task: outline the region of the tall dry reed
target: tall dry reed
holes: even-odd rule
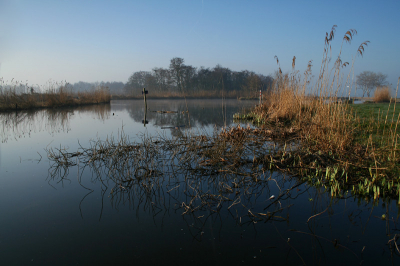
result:
[[[283,74],[279,64],[279,59],[275,57],[279,67],[272,90],[267,94],[265,103],[261,106],[256,111],[262,119],[268,123],[290,125],[299,132],[303,145],[307,145],[307,148],[315,150],[321,150],[325,152],[336,152],[348,150],[350,148],[353,138],[353,118],[349,111],[348,105],[338,103],[338,95],[344,93],[342,87],[345,87],[346,83],[342,68],[346,67],[349,63],[341,61],[341,49],[337,58],[332,66],[328,63],[332,61],[329,51],[335,35],[336,26],[334,26],[329,34],[327,33],[325,40],[325,47],[319,76],[314,86],[310,86],[309,81],[311,74],[311,61],[310,61],[302,79],[295,70],[295,56],[292,62],[292,74]],[[356,32],[355,30],[348,30],[342,41],[342,47],[344,42],[350,42]],[[313,96],[306,95],[307,92]]]
[[[331,43],[335,37],[336,26],[333,26],[330,32],[326,34],[324,51],[319,76],[313,87],[310,83],[312,61],[309,62],[303,77],[301,77],[295,69],[296,61],[296,57],[293,57],[292,66],[292,72],[289,74],[283,74],[279,63],[279,59],[275,57],[279,69],[275,76],[273,87],[266,96],[264,104],[256,109],[257,117],[267,123],[272,123],[276,125],[290,125],[294,130],[298,131],[303,145],[307,145],[309,149],[331,152],[345,151],[351,148],[353,137],[354,127],[353,118],[347,104],[341,104],[338,100],[338,95],[343,95],[347,93],[343,90],[349,82],[350,73],[346,77],[342,69],[348,66],[349,62],[343,62],[341,58],[342,48],[344,43],[350,43],[353,37],[357,32],[352,29],[346,32],[342,40],[342,43],[336,60],[331,60]],[[358,54],[362,55],[364,48],[368,42],[364,42],[358,49]],[[354,60],[352,61],[350,72],[353,68]]]

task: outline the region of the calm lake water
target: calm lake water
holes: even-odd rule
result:
[[[47,156],[47,149],[60,149],[75,153],[80,146],[88,148],[93,141],[117,138],[122,132],[132,141],[140,141],[143,135],[167,138],[179,137],[189,131],[193,134],[211,134],[216,129],[234,124],[231,116],[243,108],[256,105],[255,101],[217,100],[149,100],[146,118],[149,124],[144,125],[144,101],[113,101],[108,105],[89,106],[74,108],[0,114],[1,137],[0,158],[0,265],[305,265],[400,265],[399,253],[391,241],[399,232],[398,208],[395,201],[379,202],[375,204],[351,197],[340,199],[332,199],[329,194],[303,184],[289,191],[271,205],[272,199],[287,189],[296,185],[298,180],[279,173],[269,173],[259,177],[263,182],[252,183],[236,202],[229,202],[216,206],[203,206],[196,214],[185,213],[184,203],[190,201],[191,186],[178,177],[173,181],[160,178],[157,186],[124,188],[115,191],[113,181],[108,179],[106,172],[98,172],[90,167],[72,166],[65,172],[55,169]],[[203,192],[211,194],[221,189],[215,185],[222,181],[206,175],[200,180]],[[262,213],[275,212],[275,218],[262,220],[251,219],[250,213]],[[155,111],[177,111],[177,113],[161,113]],[[383,213],[388,218],[382,220]]]

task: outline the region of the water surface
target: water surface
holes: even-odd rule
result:
[[[263,173],[257,182],[248,179],[244,190],[231,193],[220,186],[225,183],[233,189],[234,176],[228,180],[220,176],[206,175],[200,178],[185,179],[183,175],[172,179],[159,174],[151,183],[133,183],[117,190],[106,172],[97,172],[89,167],[72,166],[65,172],[61,169],[55,170],[47,156],[46,149],[58,149],[74,152],[81,147],[88,147],[95,141],[119,137],[122,133],[132,141],[141,141],[143,136],[161,136],[165,138],[178,138],[186,134],[210,134],[218,128],[234,124],[232,115],[245,107],[254,106],[255,101],[216,100],[149,100],[146,118],[143,101],[113,101],[108,105],[87,106],[78,108],[50,109],[36,111],[0,114],[1,137],[0,162],[0,256],[4,265],[228,265],[397,265],[400,261],[392,241],[399,233],[398,209],[395,201],[371,203],[348,195],[342,199],[333,199],[321,190],[298,183],[298,179],[279,173]],[[185,212],[185,204],[191,201],[195,193],[230,197],[235,200],[218,204],[210,197],[197,202],[201,208],[194,212]],[[270,219],[255,217],[251,214],[274,212],[274,217]],[[192,189],[190,184],[201,184],[201,189]],[[174,113],[164,113],[156,111],[174,111]],[[388,219],[381,219],[384,213]]]

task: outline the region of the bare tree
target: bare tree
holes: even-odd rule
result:
[[[182,68],[182,84],[185,89],[191,91],[193,91],[195,87],[194,83],[196,74],[197,74],[197,70],[195,67],[188,65],[183,65]]]
[[[173,82],[172,80],[170,71],[168,69],[160,68],[153,68],[153,74],[156,79],[157,84],[159,92],[160,91],[166,91],[171,88],[170,87]]]
[[[387,80],[386,82],[387,75],[385,75],[379,72],[380,73],[376,73],[369,71],[364,71],[357,75],[357,84],[362,87],[361,88],[363,92],[363,98],[366,93],[368,98],[369,96],[370,98],[370,94],[373,89],[379,86],[383,86],[388,84]]]
[[[259,75],[255,74],[254,72],[250,72],[247,78],[247,81],[245,86],[244,87],[246,90],[254,92],[257,92],[262,89],[263,86],[262,81]]]
[[[139,71],[134,73],[129,77],[128,81],[125,85],[124,89],[126,93],[131,94],[140,94],[143,87],[148,87],[149,77],[150,75],[151,77],[151,73],[146,71]]]
[[[184,59],[182,58],[176,57],[170,60],[170,72],[172,77],[174,81],[176,86],[177,86],[178,90],[183,91],[182,82],[183,84],[183,77]]]

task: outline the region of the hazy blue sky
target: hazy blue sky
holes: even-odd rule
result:
[[[387,1],[285,1],[203,0],[125,1],[23,0],[0,0],[0,76],[5,80],[17,79],[30,84],[45,84],[48,80],[73,82],[82,81],[126,81],[133,72],[141,70],[149,71],[155,67],[168,67],[171,57],[182,57],[187,65],[210,67],[220,64],[235,71],[249,70],[266,75],[271,74],[277,69],[275,55],[279,57],[283,71],[291,71],[291,57],[297,56],[297,69],[303,72],[309,60],[313,60],[313,75],[318,74],[323,51],[325,34],[334,24],[338,25],[333,46],[335,55],[347,30],[352,28],[358,31],[351,44],[344,45],[342,60],[351,61],[359,45],[366,40],[370,41],[363,57],[356,57],[355,74],[367,70],[387,74],[389,82],[395,86],[400,75],[400,37],[399,0]]]

